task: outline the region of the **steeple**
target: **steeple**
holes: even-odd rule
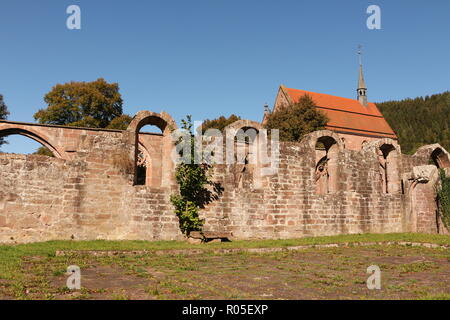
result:
[[[367,107],[368,103],[367,98],[367,88],[364,80],[362,64],[361,54],[361,46],[359,46],[359,50],[358,51],[360,68],[359,71],[359,76],[357,92],[357,98],[360,103],[361,104],[366,107]]]

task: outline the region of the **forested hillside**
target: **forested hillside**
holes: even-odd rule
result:
[[[398,136],[403,153],[411,154],[415,152],[417,148],[425,144],[439,143],[450,152],[450,92],[448,91],[441,94],[398,101],[389,101],[376,104],[386,119]]]

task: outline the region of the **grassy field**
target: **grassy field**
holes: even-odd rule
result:
[[[146,242],[142,241],[57,241],[18,245],[0,245],[0,299],[450,299],[450,251],[445,248],[432,248],[389,245],[352,246],[351,243],[370,242],[417,242],[450,245],[450,236],[415,234],[367,234],[280,240],[240,241],[195,245],[179,241]],[[225,254],[214,250],[224,248],[274,248],[304,245],[318,245],[332,243],[350,243],[349,247],[311,248],[298,251],[267,252],[263,253],[236,252]],[[66,288],[66,270],[69,265],[80,266],[82,290],[73,292]],[[366,284],[367,277],[366,270],[369,265],[378,265],[382,273],[382,290],[368,290]],[[81,250],[149,250],[147,254],[131,255],[98,256],[76,253]],[[200,248],[200,253],[192,255],[176,254],[155,254],[151,251]],[[57,249],[73,252],[65,256],[56,256]]]

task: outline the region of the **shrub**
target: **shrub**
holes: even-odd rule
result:
[[[448,228],[450,225],[450,177],[447,177],[445,171],[442,169],[439,170],[440,182],[438,185],[437,194],[437,199],[439,206],[439,213],[445,226]]]

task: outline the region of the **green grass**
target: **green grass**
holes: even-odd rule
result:
[[[100,297],[121,300],[141,297],[155,299],[203,299],[212,297],[221,299],[286,298],[356,298],[363,295],[366,299],[388,298],[418,299],[448,299],[448,290],[445,286],[445,272],[449,266],[445,263],[450,257],[447,249],[434,249],[417,247],[373,245],[365,247],[310,247],[299,252],[285,250],[255,254],[247,251],[224,253],[212,250],[222,248],[262,248],[338,243],[399,241],[450,244],[450,236],[417,234],[368,234],[282,240],[259,240],[195,245],[180,241],[163,241],[157,242],[135,241],[56,241],[16,245],[0,245],[0,296],[18,299],[91,299]],[[71,292],[63,288],[67,266],[74,264],[91,273],[90,280],[84,284],[86,289],[79,292]],[[63,256],[55,256],[56,250],[148,250],[151,254],[97,256],[78,254]],[[385,292],[365,292],[366,267],[374,263],[382,269]],[[186,249],[202,249],[202,253],[194,255],[174,254],[155,255],[150,252],[157,250]],[[110,282],[111,274],[118,282]],[[91,278],[96,272],[98,277]]]
[[[54,257],[57,250],[160,250],[200,248],[206,251],[221,248],[260,248],[283,247],[305,245],[314,245],[332,243],[342,243],[402,241],[433,243],[443,245],[450,245],[450,236],[423,234],[399,233],[397,234],[368,234],[346,235],[323,237],[312,237],[296,239],[280,240],[259,240],[237,241],[222,243],[201,244],[201,245],[190,244],[185,241],[157,241],[153,242],[145,241],[106,241],[102,240],[90,241],[53,241],[38,243],[11,245],[0,245],[0,279],[17,279],[19,270],[21,269],[23,257],[39,257],[48,258]],[[180,271],[195,270],[195,266],[183,265],[179,266]],[[419,268],[424,266],[414,266],[414,268]],[[62,273],[64,270],[60,270],[56,273]]]
[[[434,263],[428,262],[417,262],[415,263],[405,264],[400,267],[401,272],[405,273],[422,272],[434,269],[438,269],[440,267]]]
[[[423,297],[422,297],[418,300],[450,300],[450,294],[447,294],[443,293],[445,294],[433,295],[427,295]]]

